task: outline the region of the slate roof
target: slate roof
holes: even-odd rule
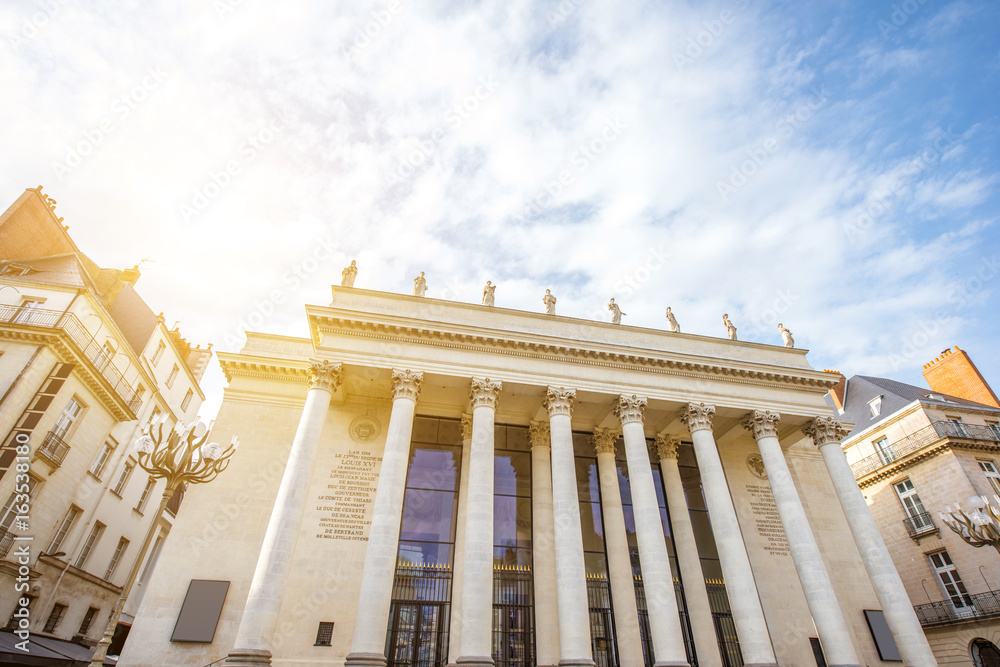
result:
[[[994,411],[1000,413],[999,409],[961,398],[933,391],[929,388],[915,386],[885,378],[858,375],[852,377],[847,381],[844,403],[845,410],[841,418],[844,422],[855,424],[848,437],[855,435],[888,418],[906,406],[918,400],[924,403],[944,407],[961,406]],[[868,403],[878,396],[882,396],[881,411],[878,416],[873,417]]]

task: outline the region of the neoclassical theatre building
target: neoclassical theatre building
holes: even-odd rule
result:
[[[810,368],[804,350],[337,286],[330,306],[307,306],[310,339],[252,333],[240,354],[218,354],[230,383],[212,435],[220,443],[237,434],[243,443],[228,470],[213,482],[188,489],[189,511],[178,518],[134,625],[121,665],[327,665],[420,667],[561,665],[848,666],[891,664],[926,667],[936,663],[839,444],[846,431],[823,399],[840,376]]]

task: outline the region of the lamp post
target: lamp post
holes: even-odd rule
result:
[[[202,424],[196,421],[182,430],[180,426],[164,434],[165,419],[151,426],[136,442],[138,464],[154,478],[166,479],[166,486],[158,509],[154,516],[122,592],[111,614],[107,628],[92,657],[90,667],[102,667],[120,617],[131,590],[137,578],[141,564],[156,532],[164,509],[175,491],[183,484],[196,484],[211,482],[226,468],[239,443],[238,437],[234,436],[231,444],[224,449],[216,443],[205,444],[208,436],[207,428],[200,437],[197,432]]]
[[[974,547],[993,546],[1000,554],[1000,510],[989,502],[985,496],[971,496],[967,501],[973,510],[968,512],[956,502],[954,511],[950,506],[946,506],[945,513],[939,513],[940,519],[966,542]],[[999,506],[1000,497],[995,496]]]

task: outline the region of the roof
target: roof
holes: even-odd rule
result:
[[[35,665],[42,667],[85,667],[89,665],[94,650],[72,642],[32,634],[27,641],[28,652],[20,650],[16,645],[22,641],[12,632],[7,630],[0,630],[0,664]],[[111,666],[117,662],[113,657],[105,660],[104,665]]]
[[[926,404],[935,405],[947,408],[956,406],[990,410],[1000,413],[999,409],[962,398],[940,393],[925,387],[920,387],[885,378],[858,375],[849,378],[845,391],[843,422],[854,424],[848,438],[885,420],[900,410],[916,401]],[[877,397],[882,397],[879,415],[873,417],[868,404]]]

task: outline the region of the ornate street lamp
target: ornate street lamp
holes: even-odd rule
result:
[[[953,531],[969,544],[975,547],[992,546],[1000,553],[1000,510],[993,506],[985,496],[971,496],[967,502],[973,509],[968,512],[964,510],[956,502],[954,512],[949,505],[945,507],[946,513],[939,513],[940,519]],[[1000,495],[994,497],[1000,506]]]
[[[147,551],[159,527],[160,518],[170,499],[181,485],[206,483],[215,479],[228,465],[239,444],[238,438],[234,436],[230,445],[224,449],[215,442],[206,444],[208,434],[207,429],[199,436],[199,427],[205,428],[200,422],[194,422],[181,430],[181,424],[164,435],[165,419],[150,426],[136,442],[138,464],[154,478],[166,479],[166,486],[158,509],[154,516],[122,592],[111,614],[107,628],[92,658],[91,667],[102,667],[120,617]]]

